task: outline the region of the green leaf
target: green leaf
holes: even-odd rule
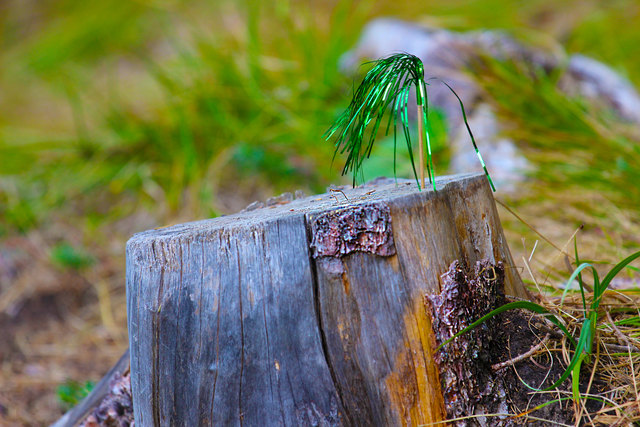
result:
[[[587,308],[585,296],[584,291],[584,285],[581,278],[581,271],[590,266],[594,274],[597,274],[594,267],[588,263],[581,263],[574,271],[570,277],[565,284],[565,288],[562,295],[560,304],[562,305],[567,294],[570,289],[571,283],[578,278],[579,288],[581,292],[583,307],[586,314]]]
[[[590,329],[590,321],[588,318],[583,325],[580,337],[573,356],[568,366],[558,380],[551,385],[543,389],[532,387],[525,383],[527,387],[535,391],[548,391],[556,388],[566,380],[572,373],[575,366],[581,363],[586,356],[584,352],[588,338],[589,340],[589,333],[584,333],[584,331]]]
[[[494,192],[496,191],[495,187],[481,155],[472,132],[468,122],[464,106],[462,101],[454,89],[445,82],[440,80],[453,94],[457,99],[459,103],[462,112],[463,120],[467,130],[472,142],[473,147],[480,162],[491,187]]]
[[[73,380],[69,380],[57,387],[56,392],[57,397],[63,409],[67,410],[76,405],[93,390],[96,384],[92,381],[87,381],[83,384]]]
[[[580,393],[579,388],[580,382],[579,382],[581,366],[582,364],[580,359],[575,365],[573,368],[572,373],[572,393],[573,397],[576,401],[580,399]]]
[[[640,257],[640,251],[637,251],[621,261],[612,268],[602,281],[602,285],[604,288],[602,291],[603,293],[609,285],[612,280],[619,272],[636,259]]]

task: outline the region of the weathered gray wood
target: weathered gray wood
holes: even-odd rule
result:
[[[128,305],[133,391],[137,399],[134,404],[136,419],[143,425],[221,425],[336,424],[342,411],[323,353],[316,319],[309,255],[303,215],[287,215],[278,219],[272,215],[240,215],[144,233],[133,238],[127,247]]]
[[[437,194],[431,191],[418,192],[414,183],[387,183],[315,196],[220,218],[153,230],[134,236],[127,245],[127,302],[131,356],[131,375],[136,423],[147,425],[395,425],[439,421],[444,415],[437,371],[432,355],[432,331],[423,300],[425,293],[439,292],[439,278],[455,259],[469,264],[484,258],[512,266],[489,187],[481,174],[439,178]],[[516,272],[507,278],[507,294],[526,296]]]

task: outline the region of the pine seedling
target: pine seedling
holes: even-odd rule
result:
[[[385,136],[393,126],[394,138],[394,175],[396,174],[398,118],[402,128],[412,168],[419,188],[425,188],[425,167],[430,182],[436,191],[435,176],[428,124],[428,111],[427,84],[424,79],[424,69],[422,61],[414,55],[403,53],[372,61],[373,65],[354,94],[351,102],[347,108],[338,118],[334,124],[325,134],[327,141],[335,136],[335,147],[334,158],[339,153],[348,156],[341,174],[352,173],[355,187],[357,175],[361,171],[364,159],[370,156],[378,130],[386,113],[389,112],[386,127]],[[411,87],[416,89],[416,105],[418,128],[419,181],[415,164],[409,126],[408,112]],[[447,83],[441,81],[456,97],[460,105],[465,125],[475,150],[492,189],[495,188],[478,148],[468,123],[463,103],[455,91]],[[425,143],[426,145],[426,163],[425,158]]]

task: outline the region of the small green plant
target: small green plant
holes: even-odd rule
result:
[[[95,259],[92,255],[81,249],[76,248],[66,242],[63,242],[52,248],[50,256],[52,262],[58,266],[66,269],[81,270],[91,266],[95,263]]]
[[[68,380],[63,384],[59,385],[56,390],[56,394],[59,401],[64,410],[68,410],[76,405],[93,390],[95,383],[92,381],[87,381],[83,384],[73,380]]]
[[[584,362],[588,362],[592,354],[594,341],[596,336],[596,326],[602,314],[598,311],[600,303],[604,294],[614,277],[632,262],[640,257],[640,251],[633,253],[615,265],[601,280],[594,266],[590,263],[580,262],[576,244],[575,246],[576,268],[567,282],[563,296],[567,293],[572,283],[577,280],[581,294],[584,315],[577,342],[562,323],[550,311],[538,304],[528,301],[517,301],[505,304],[482,317],[440,345],[439,349],[458,337],[472,330],[498,314],[514,309],[525,309],[546,316],[549,320],[560,328],[574,347],[574,353],[568,365],[560,378],[551,385],[543,389],[545,391],[556,388],[571,375],[572,379],[572,393],[575,400],[580,398],[579,384],[580,370]],[[584,282],[582,275],[587,268],[591,271],[593,280],[591,286]],[[592,293],[590,302],[588,305],[586,291]],[[528,385],[526,386],[537,391],[541,390]]]
[[[435,172],[433,161],[428,122],[428,102],[423,63],[419,58],[411,54],[401,53],[377,60],[365,76],[361,84],[355,92],[352,100],[348,107],[338,118],[334,124],[325,134],[327,141],[336,135],[334,155],[347,153],[347,158],[342,173],[352,172],[354,187],[358,173],[362,168],[363,161],[370,156],[377,133],[386,113],[390,110],[385,132],[387,136],[393,122],[394,140],[394,175],[396,170],[397,126],[398,116],[401,123],[413,172],[420,189],[425,188],[425,162],[424,147],[426,141],[426,168],[428,177],[435,191]],[[416,91],[416,103],[418,130],[419,181],[415,165],[410,133],[408,107],[410,92],[413,87]],[[459,102],[465,124],[474,148],[490,184],[495,192],[495,187],[488,172],[468,123],[463,103],[455,91],[445,82],[440,80],[453,94]],[[373,127],[367,130],[373,121]]]

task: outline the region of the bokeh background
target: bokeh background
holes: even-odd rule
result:
[[[286,191],[322,192],[327,185],[349,183],[350,177],[340,177],[340,158],[332,166],[333,146],[321,136],[349,101],[356,76],[340,72],[339,59],[357,40],[365,24],[375,17],[389,16],[453,30],[499,29],[596,58],[614,68],[638,87],[640,83],[640,4],[634,0],[422,1],[254,1],[104,0],[97,2],[73,0],[5,0],[0,2],[0,425],[41,425],[55,420],[87,381],[97,381],[127,347],[124,269],[124,244],[133,233],[159,226],[235,212],[250,203]],[[487,66],[471,72],[535,169],[517,192],[497,196],[519,213],[524,222],[502,208],[500,212],[515,259],[527,258],[543,284],[566,277],[561,256],[539,233],[558,246],[564,246],[581,224],[579,247],[585,257],[611,263],[640,245],[640,152],[636,129],[610,120],[593,107],[560,94],[546,81],[532,86],[530,76]],[[365,178],[392,173],[387,151],[375,151]],[[446,127],[441,127],[435,157],[442,174],[449,159]],[[582,168],[567,170],[563,159],[578,159]]]

